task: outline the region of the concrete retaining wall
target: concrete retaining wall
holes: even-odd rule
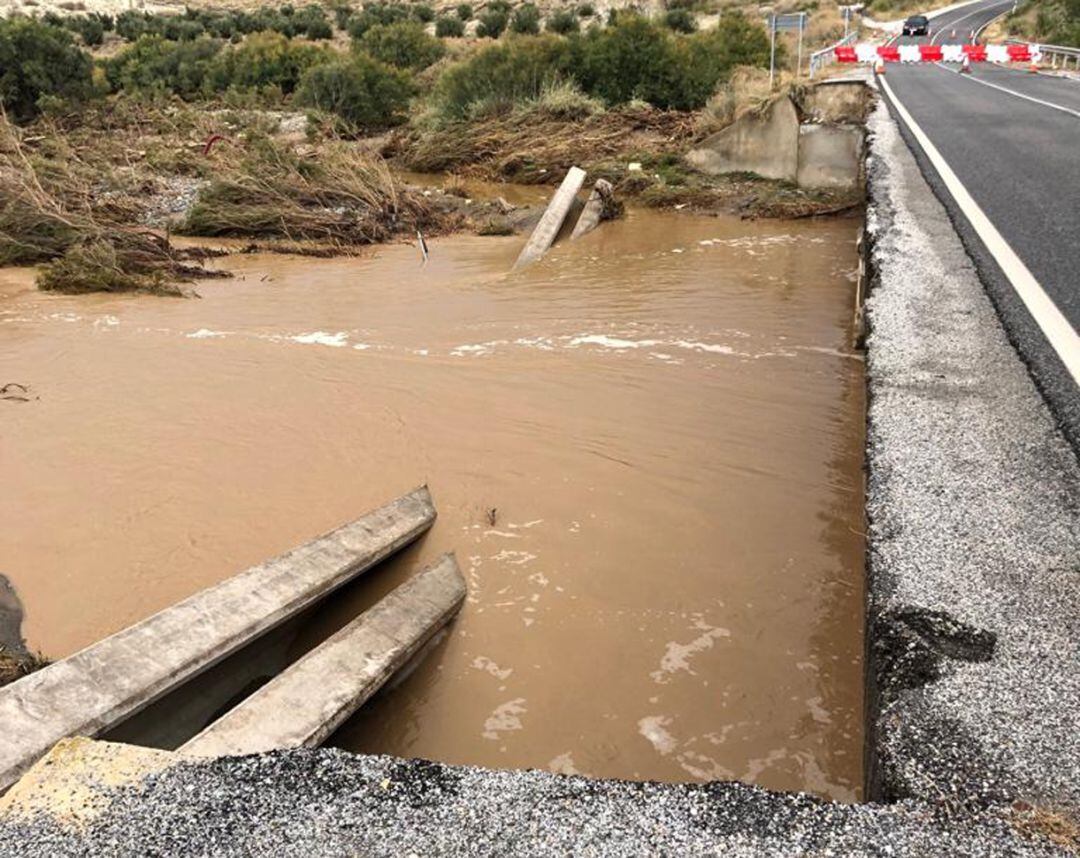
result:
[[[795,106],[787,97],[776,100],[764,113],[744,116],[726,128],[705,139],[700,146],[687,154],[686,159],[690,165],[706,173],[717,174],[736,172],[751,172],[766,178],[795,181],[798,170],[799,118]]]

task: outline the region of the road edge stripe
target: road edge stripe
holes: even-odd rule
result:
[[[1065,107],[1057,104],[1020,93],[997,84],[986,81],[971,75],[961,75],[967,80],[987,86],[1022,99],[1066,113],[1080,119],[1080,111]],[[956,70],[949,68],[941,63],[934,63],[941,68],[951,73],[958,74]]]
[[[991,254],[1075,382],[1080,386],[1080,336],[1064,316],[1026,266],[975,201],[940,153],[901,102],[883,76],[877,81],[939,175],[945,186],[977,235]]]

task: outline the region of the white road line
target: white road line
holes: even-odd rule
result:
[[[885,78],[879,76],[878,81],[941,178],[946,187],[983,243],[990,252],[1076,383],[1080,385],[1080,336],[1056,306],[1038,282],[976,202],[925,133],[897,97]]]
[[[949,22],[945,25],[951,28],[955,28],[958,23],[976,15],[995,9],[999,5],[1005,5],[1011,7],[1013,4],[1013,0],[1008,0],[1007,4],[989,4],[963,16]],[[930,44],[934,44],[936,40],[941,34],[943,30],[939,30],[931,39]]]
[[[1018,92],[971,75],[958,75],[966,80],[981,84],[1031,102],[1055,109],[1073,116],[1080,118],[1080,111]],[[959,72],[940,63],[935,63],[938,67],[955,74],[959,74]]]

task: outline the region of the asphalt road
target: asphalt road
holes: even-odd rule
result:
[[[1080,82],[986,63],[973,64],[971,75],[958,75],[955,64],[889,64],[885,79],[891,94],[917,123],[974,200],[1075,331],[1080,325]],[[980,272],[1010,336],[1027,363],[1074,446],[1080,449],[1080,389],[1062,359],[1060,339],[1054,347],[1018,296],[1012,284],[911,133],[901,121],[902,129],[927,179],[946,206]],[[993,18],[1012,7],[1012,0],[985,0],[931,19],[930,37],[899,37],[899,43],[960,43]]]

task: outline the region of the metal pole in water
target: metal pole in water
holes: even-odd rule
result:
[[[803,35],[805,19],[805,13],[800,13],[799,24],[798,47],[796,74],[797,79],[801,74],[801,66],[803,39]]]
[[[771,36],[770,49],[770,90],[772,90],[774,83],[775,53],[776,23],[776,16],[774,12],[771,18],[770,23]]]

